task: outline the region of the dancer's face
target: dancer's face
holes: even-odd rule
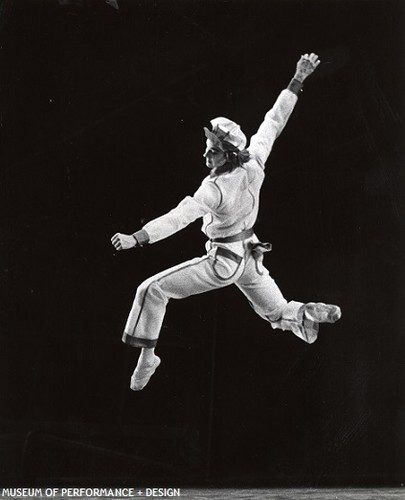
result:
[[[225,153],[216,146],[207,138],[206,145],[206,149],[203,155],[206,160],[206,166],[210,169],[214,169],[222,166],[226,163],[227,159]]]

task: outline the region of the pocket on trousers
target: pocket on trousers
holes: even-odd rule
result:
[[[221,255],[217,255],[214,257],[213,268],[214,272],[217,278],[223,281],[229,280],[235,277],[239,270],[241,265],[242,265],[242,261],[239,263],[227,257]]]

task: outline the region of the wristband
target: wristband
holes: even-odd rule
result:
[[[302,92],[303,88],[303,83],[298,80],[294,78],[290,81],[290,82],[287,88],[291,91],[298,96],[299,96],[300,92]]]
[[[132,236],[133,236],[136,242],[136,246],[140,246],[141,247],[148,243],[149,241],[149,236],[145,229],[141,229],[133,234]]]

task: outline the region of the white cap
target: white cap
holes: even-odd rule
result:
[[[220,140],[224,140],[234,146],[240,150],[242,150],[246,147],[247,139],[245,135],[241,130],[240,126],[234,122],[226,118],[222,117],[218,117],[210,121],[212,127],[212,131]]]

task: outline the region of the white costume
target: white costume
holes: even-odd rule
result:
[[[203,218],[202,230],[209,239],[206,245],[207,255],[186,262],[164,271],[148,279],[139,286],[123,335],[123,342],[135,347],[153,348],[157,343],[167,304],[170,298],[179,299],[234,284],[242,291],[255,311],[275,328],[289,330],[302,339],[310,343],[316,340],[319,322],[333,322],[330,317],[323,315],[323,319],[311,314],[311,304],[305,305],[301,302],[287,301],[263,264],[262,252],[269,250],[269,245],[260,243],[253,231],[259,208],[259,194],[265,175],[264,168],[274,142],[283,129],[291,114],[298,98],[295,92],[286,88],[281,93],[273,107],[266,115],[256,134],[252,137],[248,151],[250,155],[249,161],[229,172],[205,178],[196,193],[183,199],[178,206],[166,214],[148,223],[134,235],[139,245],[152,244],[177,232],[198,218]],[[216,119],[221,128],[221,121],[232,123],[224,119]],[[239,128],[238,137],[244,137]],[[240,144],[241,150],[245,144]]]

